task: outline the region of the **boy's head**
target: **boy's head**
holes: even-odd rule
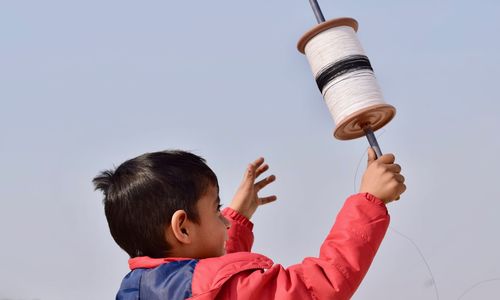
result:
[[[158,258],[170,256],[192,257],[199,258],[223,255],[229,222],[220,214],[217,178],[213,171],[206,165],[204,159],[191,153],[180,151],[162,151],[164,152],[147,153],[125,162],[114,170],[104,171],[92,180],[95,187],[104,193],[104,208],[111,234],[118,245],[132,257],[147,256]]]

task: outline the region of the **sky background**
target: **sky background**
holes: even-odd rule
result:
[[[307,0],[244,1],[17,1],[0,0],[0,257],[0,300],[112,299],[128,269],[126,254],[117,247],[108,232],[100,193],[93,191],[91,180],[99,172],[145,152],[176,148],[190,150],[205,157],[219,178],[222,202],[228,204],[240,181],[245,165],[259,156],[264,156],[278,180],[262,194],[278,194],[278,201],[260,209],[254,216],[255,250],[287,266],[319,253],[319,248],[345,198],[356,192],[365,166],[366,139],[339,141],[333,138],[334,123],[318,91],[305,57],[296,50],[296,41],[316,22]],[[498,97],[500,58],[500,2],[496,1],[320,1],[326,19],[350,15],[360,23],[358,36],[371,61],[387,102],[398,108],[396,118],[377,133],[382,151],[395,153],[407,179],[408,189],[400,201],[389,206],[392,224],[370,270],[353,299],[436,299],[435,284],[442,299],[499,299],[500,281],[479,282],[500,278],[499,192],[500,144],[500,103]],[[418,245],[434,274],[434,282],[413,243]]]

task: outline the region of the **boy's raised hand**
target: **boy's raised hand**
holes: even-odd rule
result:
[[[263,173],[268,170],[269,166],[264,163],[264,158],[261,157],[250,164],[245,172],[243,179],[234,197],[229,206],[231,208],[237,211],[248,219],[250,219],[256,210],[258,206],[266,204],[274,201],[278,198],[274,195],[263,197],[258,197],[258,192],[276,179],[275,175],[271,175],[257,182],[254,181]]]
[[[390,202],[398,199],[401,194],[405,192],[406,188],[404,176],[400,174],[401,170],[400,165],[394,163],[395,159],[394,154],[386,154],[376,159],[376,155],[373,149],[369,147],[368,154],[368,166],[363,176],[360,191],[362,193],[367,192],[380,199],[386,204]]]

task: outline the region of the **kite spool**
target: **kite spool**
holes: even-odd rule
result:
[[[326,22],[316,1],[310,0],[311,4],[319,24],[311,29],[302,36],[297,45],[298,50],[306,55],[317,83],[336,125],[334,132],[334,137],[341,140],[347,140],[357,138],[366,135],[371,145],[375,150],[378,157],[382,154],[373,132],[383,127],[395,116],[396,108],[384,102],[382,95],[371,66],[356,35],[358,27],[357,21],[351,18],[342,18],[330,20]]]

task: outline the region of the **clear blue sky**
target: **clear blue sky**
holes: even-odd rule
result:
[[[340,141],[333,139],[333,122],[314,82],[306,60],[295,48],[298,38],[316,22],[307,1],[46,1],[0,1],[0,202],[0,256],[0,299],[30,300],[75,299],[112,299],[127,268],[127,256],[115,245],[108,232],[99,193],[92,191],[91,179],[98,173],[140,153],[171,148],[189,149],[205,157],[219,177],[223,202],[228,204],[247,163],[262,154],[279,180],[267,191],[278,195],[279,201],[259,210],[254,217],[256,241],[254,249],[287,266],[315,254],[345,198],[355,192],[364,167],[366,140]],[[500,278],[499,198],[500,109],[498,87],[500,63],[500,5],[498,1],[383,1],[319,1],[327,18],[350,16],[360,21],[359,37],[371,61],[387,101],[398,109],[397,117],[379,133],[382,150],[395,153],[407,178],[408,190],[399,203],[391,204],[392,227],[417,243],[432,269],[442,299],[457,299],[467,288],[485,279]],[[373,265],[354,299],[435,299],[433,281],[413,244],[390,229]],[[497,299],[500,294],[500,280],[481,284],[461,299]]]

